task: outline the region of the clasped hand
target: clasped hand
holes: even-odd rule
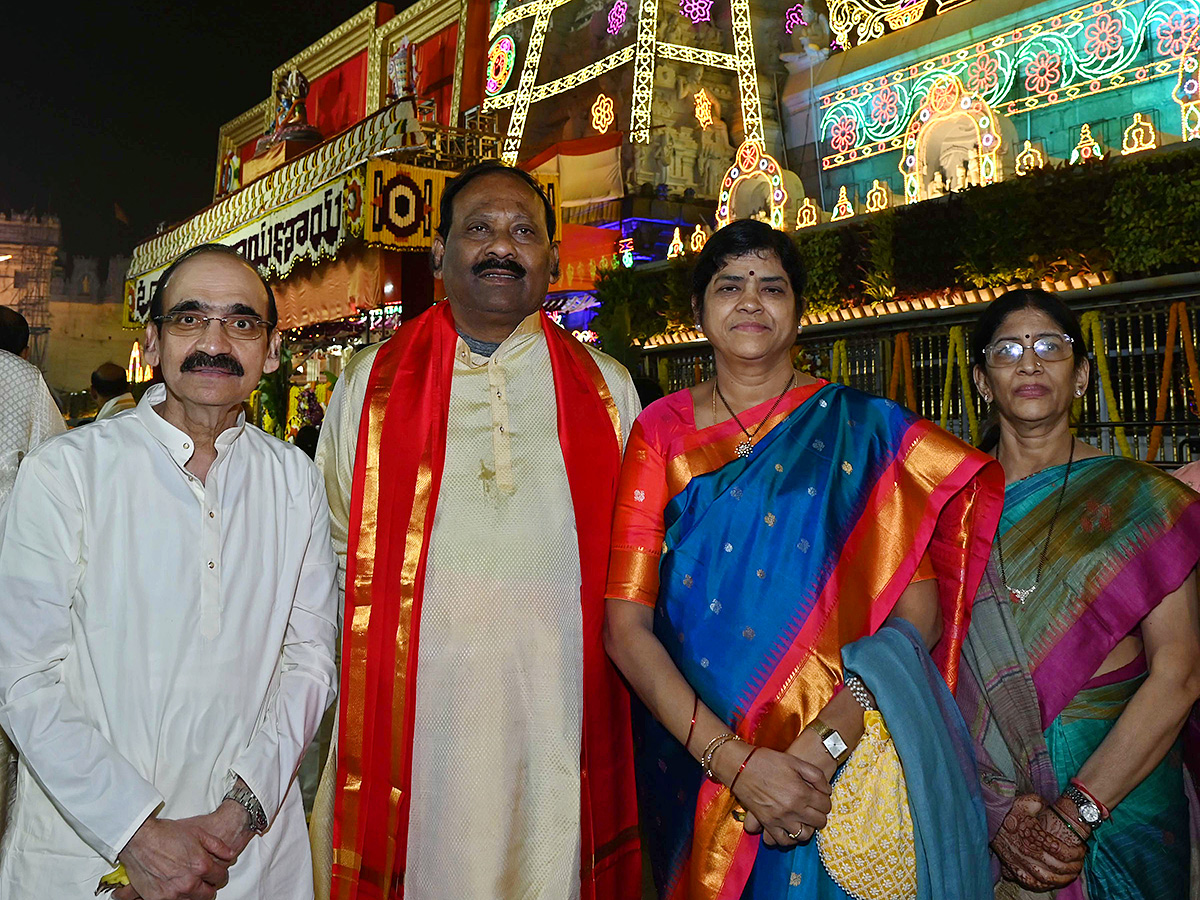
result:
[[[247,826],[245,809],[232,801],[224,801],[216,811],[207,815],[177,820],[149,817],[130,840],[119,856],[131,883],[113,893],[114,900],[213,900],[218,890],[228,882],[228,872],[252,836]]]
[[[1045,892],[1065,887],[1081,875],[1087,846],[1066,828],[1060,819],[1051,812],[1041,797],[1034,794],[1026,794],[1017,797],[992,842],[992,847],[1001,862],[1003,876],[1030,891]]]
[[[763,834],[763,841],[769,846],[792,847],[802,840],[808,840],[817,829],[823,827],[831,807],[830,797],[832,789],[826,775],[818,765],[794,755],[761,747],[742,773],[736,784],[736,797],[748,812],[743,826],[748,834]]]

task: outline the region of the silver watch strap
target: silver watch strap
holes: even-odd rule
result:
[[[248,829],[259,835],[266,830],[269,824],[261,804],[250,788],[244,784],[240,785],[235,785],[226,792],[224,799],[232,800],[240,805],[247,811],[249,819]]]

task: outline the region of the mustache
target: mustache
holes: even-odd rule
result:
[[[519,277],[524,277],[527,270],[514,260],[494,259],[487,259],[474,265],[471,270],[473,275],[479,277],[483,275],[487,272],[494,272],[498,270],[508,271]]]
[[[202,368],[213,368],[226,371],[236,376],[244,375],[244,369],[238,360],[229,354],[210,355],[202,351],[195,351],[184,360],[180,367],[181,372],[187,372]]]

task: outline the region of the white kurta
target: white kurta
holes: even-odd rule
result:
[[[579,895],[580,839],[580,753],[582,714],[582,632],[578,538],[557,425],[557,406],[548,347],[537,314],[527,319],[490,359],[473,354],[459,339],[449,400],[447,450],[431,537],[418,644],[411,806],[405,882],[405,900],[492,900],[514,898],[565,900]],[[331,497],[334,541],[343,559],[358,427],[374,353],[366,350],[353,360],[331,403],[318,455]],[[616,401],[625,435],[640,409],[629,374],[611,358],[592,352]]]
[[[253,838],[233,869],[221,900],[312,897],[310,859],[301,799],[292,777],[335,689],[336,561],[328,536],[328,513],[320,475],[302,451],[240,421],[217,438],[217,456],[203,484],[183,468],[193,453],[189,436],[166,422],[151,408],[166,396],[162,385],[150,389],[133,412],[81,428],[45,445],[25,459],[0,527],[0,720],[21,753],[15,810],[0,862],[0,900],[88,897],[137,828],[156,808],[165,819],[204,814],[217,808],[235,772],[253,790],[273,824],[264,835]]]
[[[2,510],[15,481],[18,467],[24,456],[41,442],[66,430],[62,417],[37,367],[8,352],[0,351],[0,510]]]

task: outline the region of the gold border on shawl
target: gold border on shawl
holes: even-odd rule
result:
[[[611,549],[606,597],[630,601],[652,607],[656,606],[659,580],[658,570],[660,554],[636,548],[615,548]]]
[[[369,648],[368,635],[372,609],[374,567],[377,548],[377,516],[379,489],[380,456],[384,418],[397,360],[384,362],[371,372],[369,385],[370,397],[364,411],[368,418],[366,452],[359,530],[355,554],[354,609],[350,619],[350,651],[342,662],[346,669],[347,714],[338,726],[343,736],[334,752],[343,752],[337,768],[345,773],[340,786],[342,808],[341,847],[333,847],[333,874],[332,897],[349,899],[356,880],[338,869],[344,867],[358,872],[362,860],[361,853],[356,850],[362,779],[367,657]]]
[[[606,409],[613,427],[618,447],[618,454],[623,456],[624,444],[620,418],[620,413],[602,372],[588,349],[573,336],[546,317],[545,322],[547,326],[558,329],[571,338],[573,343],[570,347],[583,369],[587,371],[598,394]]]

